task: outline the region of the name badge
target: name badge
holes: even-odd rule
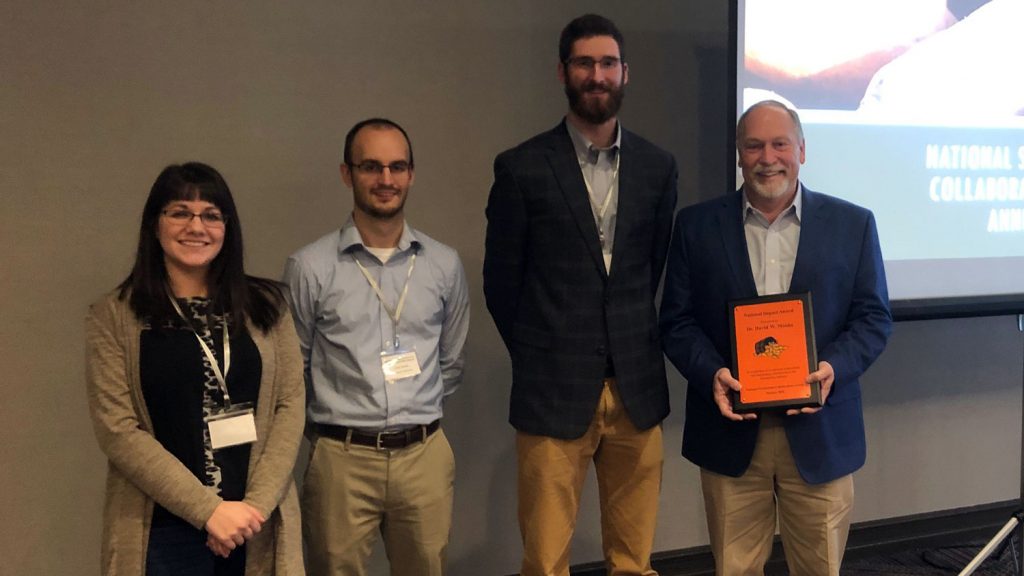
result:
[[[421,370],[415,350],[398,350],[394,352],[383,352],[381,356],[382,368],[386,382],[391,382],[415,376],[421,373]]]
[[[250,403],[235,405],[229,410],[204,418],[210,434],[211,444],[213,450],[255,442],[257,438],[253,410]]]

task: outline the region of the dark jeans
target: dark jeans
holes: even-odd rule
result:
[[[146,576],[245,576],[245,546],[237,547],[226,559],[215,555],[206,545],[207,535],[205,531],[198,530],[178,518],[179,522],[155,523],[151,528],[146,561]]]

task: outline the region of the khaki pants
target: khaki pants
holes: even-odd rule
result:
[[[746,473],[737,479],[701,469],[701,477],[710,539],[718,576],[760,576],[770,554],[777,523],[790,573],[796,576],[838,576],[849,530],[854,497],[852,474],[824,484],[810,485],[801,478],[794,462],[782,422],[783,416],[763,415],[754,455]]]
[[[603,549],[609,575],[630,575],[657,576],[649,565],[657,514],[663,459],[661,426],[638,432],[625,413],[614,387],[614,380],[606,380],[598,408],[588,431],[579,439],[567,440],[517,433],[519,520],[524,548],[521,576],[568,576],[570,542],[575,527],[581,491],[590,461],[595,463],[600,498]]]
[[[441,429],[425,440],[401,449],[389,450],[357,445],[326,437],[317,437],[305,479],[302,500],[303,535],[305,540],[309,573],[319,576],[365,576],[367,562],[379,531],[382,536],[393,576],[439,576],[443,573],[452,515],[454,472],[454,460],[451,448]]]

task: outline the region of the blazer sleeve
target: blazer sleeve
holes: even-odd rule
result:
[[[696,316],[694,297],[691,282],[700,280],[691,278],[690,257],[686,234],[685,211],[681,211],[677,217],[669,251],[659,320],[663,348],[668,359],[688,382],[690,388],[699,391],[709,402],[713,402],[712,382],[715,373],[727,364],[701,326]]]
[[[483,273],[486,305],[506,346],[511,350],[513,327],[522,286],[527,254],[528,220],[523,196],[506,154],[498,155],[494,164],[495,179],[490,192],[486,210],[487,224]]]
[[[658,208],[655,234],[652,249],[652,279],[651,284],[652,290],[656,291],[664,269],[669,246],[675,209],[678,197],[677,187],[678,171],[675,159],[671,157],[670,169],[661,192]]]
[[[244,501],[255,507],[266,517],[279,505],[292,481],[292,474],[296,461],[305,422],[305,388],[303,382],[303,364],[298,340],[291,315],[283,304],[281,317],[271,332],[275,357],[275,372],[273,378],[274,404],[263,449],[249,479]]]
[[[883,351],[892,330],[892,318],[888,300],[887,286],[874,216],[868,213],[860,242],[858,264],[854,279],[853,292],[846,318],[845,328],[819,352],[819,360],[827,361],[833,368],[837,385],[858,379]]]
[[[205,486],[175,457],[167,451],[144,426],[133,401],[128,369],[128,339],[138,335],[127,333],[116,309],[119,305],[112,297],[91,307],[86,320],[86,381],[91,421],[100,447],[114,467],[144,493],[172,513],[184,519],[197,528],[202,528],[222,500],[215,491]]]

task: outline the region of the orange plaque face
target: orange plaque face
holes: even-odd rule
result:
[[[819,383],[808,384],[805,379],[817,367],[810,293],[769,296],[731,303],[729,312],[732,332],[733,360],[733,374],[743,387],[740,393],[733,396],[733,407],[736,412],[747,412],[770,408],[792,408],[821,405]]]

